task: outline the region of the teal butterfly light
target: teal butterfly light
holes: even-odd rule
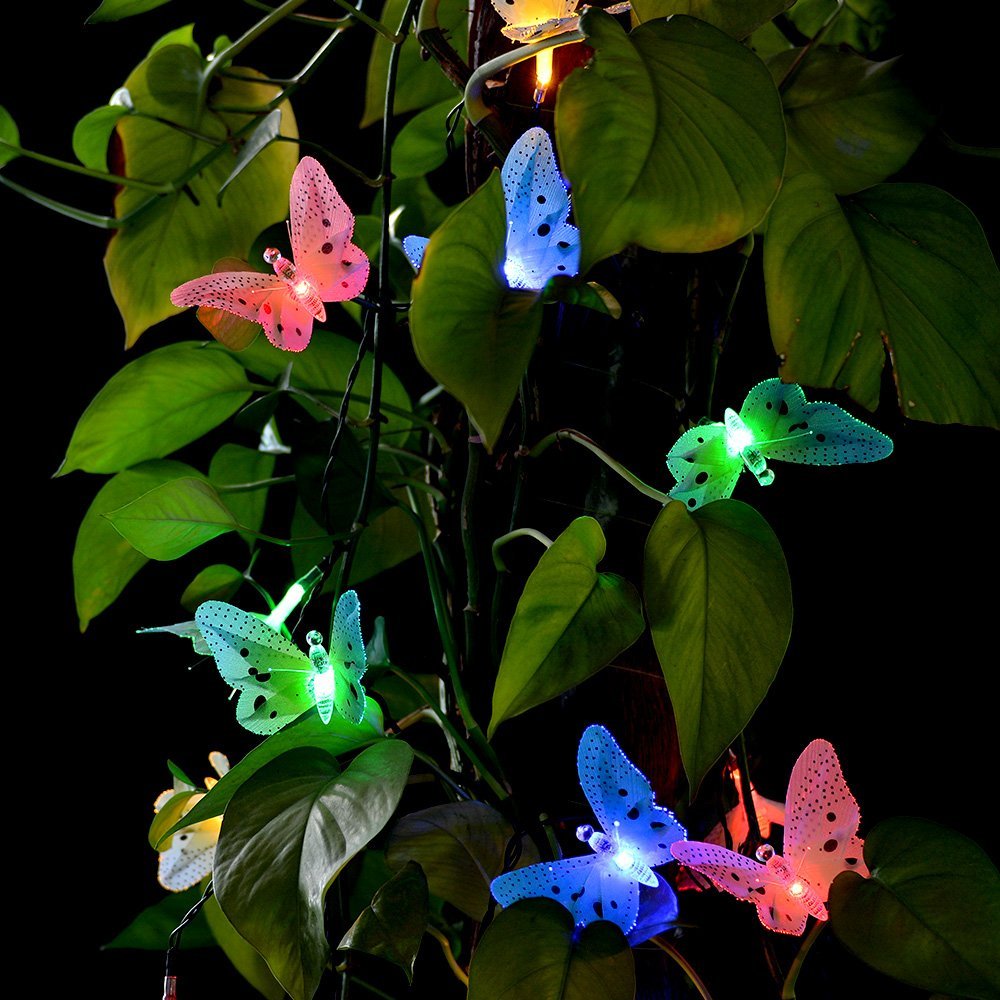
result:
[[[894,445],[889,437],[829,402],[808,403],[800,385],[771,378],[751,388],[739,412],[726,408],[724,422],[699,425],[683,433],[667,453],[666,464],[677,482],[668,494],[691,510],[730,496],[742,471],[747,468],[762,486],[770,485],[775,477],[767,462],[773,460],[820,466],[866,463],[881,460],[891,454]]]

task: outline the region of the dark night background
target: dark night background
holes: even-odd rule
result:
[[[153,797],[168,784],[167,755],[200,777],[208,750],[218,747],[237,760],[252,744],[217,688],[210,664],[188,673],[189,649],[167,638],[134,636],[135,627],[183,620],[178,594],[202,564],[243,559],[238,540],[223,539],[175,566],[152,563],[82,637],[76,626],[70,563],[76,528],[101,480],[78,472],[52,481],[79,413],[124,361],[122,324],[107,290],[101,260],[107,234],[50,213],[2,190],[8,295],[17,288],[20,307],[5,309],[8,350],[8,578],[16,595],[14,625],[19,632],[8,722],[10,862],[25,883],[7,895],[25,941],[51,955],[27,970],[30,994],[69,995],[71,982],[108,999],[158,995],[162,955],[97,949],[161,894],[146,836]],[[888,405],[872,419],[896,441],[895,454],[882,465],[830,471],[780,466],[775,486],[763,492],[744,476],[736,495],[760,508],[783,542],[794,586],[795,621],[791,647],[772,691],[748,732],[759,790],[782,798],[790,766],[807,740],[823,735],[838,746],[849,784],[862,805],[862,834],[886,817],[909,814],[940,821],[977,840],[997,858],[996,800],[995,496],[996,437],[988,431],[907,423]],[[256,17],[244,4],[177,2],[119,25],[83,26],[91,1],[72,13],[21,5],[4,16],[5,52],[0,99],[20,126],[23,145],[68,159],[74,121],[109,97],[162,32],[193,20],[204,49],[223,31],[235,36]],[[625,671],[607,671],[564,710],[553,707],[506,724],[496,742],[514,781],[540,802],[553,784],[579,799],[572,767],[579,733],[588,721],[607,722],[639,765],[656,776],[655,739],[635,747],[618,727],[662,724],[661,688]],[[554,337],[539,357],[540,370],[566,382],[551,404],[552,427],[571,422],[600,439],[602,414],[589,415],[579,402],[606,393],[610,413],[631,409],[621,453],[646,480],[664,486],[663,454],[672,442],[667,401],[636,375],[657,331],[648,327],[625,334],[625,381],[610,390],[599,373],[611,364],[601,325],[583,320],[571,346]],[[968,26],[901,13],[891,45],[909,54],[909,73],[944,105],[944,123],[959,143],[996,144],[984,123],[985,75]],[[334,130],[359,118],[368,38],[362,31],[327,63],[295,104],[302,135],[335,145]],[[972,207],[997,245],[990,162],[951,154],[929,138],[904,177],[940,185]],[[595,462],[584,453],[551,451],[522,519],[553,535],[587,505],[560,486],[595,477]],[[717,398],[737,406],[746,387],[774,372],[767,332],[743,317],[762,314],[752,291],[741,302]],[[415,563],[361,589],[366,629],[375,613],[395,611],[402,622],[426,614]],[[22,161],[6,167],[9,177],[100,213],[110,210],[112,189]],[[846,995],[866,975],[850,958],[838,967],[836,940],[826,934],[800,981],[803,997]],[[629,497],[624,515],[609,527],[609,566],[636,578],[642,537],[656,507]],[[220,955],[206,951],[188,959],[182,998],[252,995]],[[280,76],[295,72],[314,37],[287,25],[250,51],[247,63]],[[133,354],[200,333],[189,316],[148,330]],[[339,145],[374,173],[376,137],[372,129]],[[867,982],[885,998],[921,995],[872,976]],[[408,347],[396,343],[388,361],[407,375],[413,362]],[[204,466],[212,449],[194,445],[181,456]],[[722,942],[702,939],[704,961],[718,960]],[[756,942],[754,913],[745,906],[741,925]],[[435,964],[424,979],[429,996],[440,970]],[[526,573],[535,553],[513,563]]]

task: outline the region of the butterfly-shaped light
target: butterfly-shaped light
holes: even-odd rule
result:
[[[360,294],[368,280],[369,262],[365,253],[351,241],[355,219],[320,163],[308,155],[301,160],[293,175],[290,191],[290,216],[289,231],[293,260],[286,258],[276,248],[266,248],[263,259],[274,268],[273,274],[242,270],[221,271],[186,282],[171,292],[171,302],[178,306],[198,306],[221,309],[261,325],[273,346],[290,351],[303,351],[310,339],[314,320],[324,321],[326,317],[324,302],[344,301]]]
[[[225,682],[241,692],[236,711],[238,722],[252,732],[263,735],[273,734],[315,705],[323,721],[328,723],[334,712],[356,725],[364,717],[366,697],[361,680],[368,664],[360,626],[360,603],[353,589],[341,595],[334,614],[330,653],[322,646],[322,636],[314,631],[307,634],[308,655],[261,619],[224,602],[208,601],[200,605],[194,618]]]
[[[504,276],[511,289],[541,290],[549,279],[558,275],[575,276],[579,269],[580,245],[578,229],[569,223],[570,198],[567,184],[558,170],[550,137],[542,128],[534,127],[525,132],[514,145],[505,160],[501,173],[505,199],[507,230],[505,247]],[[419,270],[428,241],[425,237],[409,236],[403,240],[403,249],[414,270]]]
[[[163,887],[174,892],[179,892],[191,887],[211,873],[213,866],[215,849],[222,821],[221,817],[214,817],[181,830],[171,836],[159,854],[158,880]],[[174,787],[161,793],[154,802],[154,813],[158,813],[178,792],[197,791],[194,787],[175,777]],[[209,756],[209,760],[219,779],[228,772],[230,766],[227,756],[214,750]],[[203,797],[203,793],[190,796],[184,804],[182,815],[186,815]],[[206,777],[204,790],[209,791],[216,783],[216,778]]]
[[[712,828],[705,838],[705,842],[725,846],[727,833],[730,842],[737,850],[747,841],[749,834],[749,824],[745,807],[739,769],[734,767],[730,771],[731,778],[735,785],[737,796],[737,804],[725,814],[725,829],[721,822]],[[767,838],[770,834],[772,824],[784,825],[785,808],[784,803],[764,798],[751,784],[751,793],[758,826],[762,837]]]
[[[812,465],[843,465],[879,461],[892,453],[892,439],[854,417],[835,404],[823,402],[808,403],[801,386],[774,378],[759,383],[748,394],[739,413],[727,408],[724,422],[700,425],[684,432],[667,453],[667,467],[678,482],[668,493],[691,509],[730,496],[743,469],[748,468],[763,487],[772,484],[775,473],[766,465],[769,459]]]
[[[570,911],[578,925],[602,919],[616,923],[626,935],[635,926],[639,910],[640,884],[670,891],[651,869],[671,862],[670,846],[685,836],[685,831],[669,810],[655,805],[653,790],[644,775],[629,761],[606,728],[594,725],[587,728],[580,742],[577,763],[581,785],[602,830],[585,825],[578,828],[577,837],[589,845],[593,854],[537,864],[501,875],[492,882],[491,890],[498,903],[506,907],[522,899],[540,897],[555,899]]]
[[[860,810],[844,779],[835,750],[826,740],[814,740],[804,749],[793,769],[787,791],[783,857],[766,843],[757,850],[758,861],[716,845],[697,842],[675,843],[670,850],[682,864],[708,877],[720,889],[755,905],[762,925],[781,933],[802,935],[810,915],[825,921],[828,916],[825,904],[833,879],[843,871],[854,871],[863,876],[870,875],[863,859],[863,840],[857,836],[860,820]]]

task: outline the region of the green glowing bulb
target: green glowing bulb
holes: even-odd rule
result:
[[[309,592],[321,579],[322,573],[318,567],[313,567],[302,577],[290,586],[286,593],[266,618],[264,623],[278,631],[292,612]]]

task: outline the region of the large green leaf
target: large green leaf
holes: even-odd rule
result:
[[[476,949],[471,966],[468,1000],[633,1000],[636,988],[635,971],[632,953],[620,928],[607,921],[597,921],[582,928],[574,927],[573,918],[563,906],[550,899],[526,899],[501,912],[492,923]]]
[[[783,95],[788,135],[787,176],[810,169],[825,176],[837,194],[850,194],[877,183],[901,169],[916,150],[930,123],[930,117],[896,72],[897,60],[872,62],[852,52],[821,48],[811,53]],[[802,50],[788,50],[770,61],[769,67],[776,80],[780,80]]]
[[[984,851],[975,843],[951,829],[922,819],[893,818],[878,825],[866,839],[864,853],[872,878],[866,879],[855,873],[846,873],[834,880],[829,901],[831,924],[838,937],[863,960],[883,973],[929,991],[988,1000],[1000,999],[1000,875]]]
[[[681,14],[690,15],[715,26],[737,39],[743,39],[756,29],[793,5],[796,0],[633,0],[632,9],[635,20],[641,22]]]
[[[181,922],[188,911],[196,904],[203,894],[202,888],[196,886],[179,893],[170,893],[155,904],[145,909],[122,931],[102,947],[106,949],[124,949],[128,948],[157,951],[165,951],[170,934]],[[199,917],[186,929],[182,940],[183,948],[207,947],[213,945],[213,937],[204,920]]]
[[[466,801],[430,807],[402,817],[392,829],[385,857],[391,867],[400,868],[410,861],[416,861],[424,872],[431,892],[450,903],[475,920],[481,920],[490,904],[490,882],[502,872],[507,845],[514,831],[502,815],[484,802]],[[518,867],[534,863],[539,858],[531,841],[525,839]]]
[[[195,469],[182,463],[171,461],[149,461],[118,474],[104,484],[85,514],[77,534],[73,555],[73,573],[76,607],[81,631],[85,631],[91,620],[112,604],[135,574],[149,560],[123,537],[103,515],[129,504],[159,485],[183,477],[196,477],[200,475]]]
[[[115,473],[147,459],[161,458],[207,433],[236,411],[251,395],[251,387],[241,366],[221,351],[204,350],[199,342],[184,342],[157,349],[127,364],[109,380],[85,410],[77,424],[58,476],[80,468],[86,472]]]
[[[270,1000],[284,1000],[286,993],[274,978],[261,955],[237,933],[225,916],[213,894],[205,904],[203,910],[207,923],[216,942],[234,967],[257,991]]]
[[[847,389],[852,398],[872,410],[878,404],[885,347],[889,351],[900,407],[906,416],[932,422],[996,426],[1000,417],[1000,382],[994,361],[1000,351],[1000,276],[979,223],[966,207],[944,192],[923,184],[884,184],[839,201],[824,179],[812,173],[789,179],[770,215],[763,261],[772,340],[783,361],[781,373],[785,380]]]
[[[605,555],[606,540],[598,522],[590,517],[580,517],[572,522],[545,553],[529,576],[511,622],[493,694],[493,712],[487,735],[491,737],[500,723],[556,697],[590,677],[636,641],[645,629],[640,598],[633,584],[615,574],[598,572],[596,567]]]
[[[447,158],[447,117],[457,104],[453,95],[447,100],[427,108],[416,115],[402,128],[393,143],[392,152],[392,168],[394,176],[399,178],[420,177],[424,176],[443,164]],[[464,131],[461,120],[455,132],[456,145],[461,142]]]
[[[355,725],[335,713],[326,725],[316,713],[309,713],[280,731],[268,737],[228,771],[186,815],[158,838],[158,845],[184,827],[222,815],[238,789],[262,767],[292,749],[311,748],[321,750],[334,757],[355,751],[383,739],[384,723],[380,708],[374,700],[367,699],[365,716],[361,723]]]
[[[165,482],[124,506],[104,515],[130,544],[149,559],[164,561],[176,559],[219,535],[241,527],[212,485],[201,478],[187,477]]]
[[[210,481],[224,496],[226,505],[238,522],[252,532],[259,531],[263,522],[268,489],[261,489],[233,492],[221,488],[228,486],[246,485],[265,480],[272,476],[275,462],[275,455],[228,442],[216,452],[211,461],[208,476]],[[242,536],[252,548],[254,542],[254,535],[240,532]]]
[[[402,46],[400,54],[393,111],[396,115],[422,109],[450,98],[457,104],[462,95],[441,71],[434,61],[423,57],[420,45],[413,40]],[[364,112],[360,125],[364,127],[382,119],[385,103],[385,91],[391,43],[381,37],[375,38],[368,66]],[[446,32],[453,47],[459,52],[464,52],[467,46],[469,14],[466,0],[441,0],[436,9],[439,25]],[[408,0],[386,0],[381,16],[382,21],[392,32],[398,29]]]
[[[409,861],[405,866],[375,893],[370,905],[361,914],[339,943],[338,950],[357,950],[383,958],[402,968],[412,983],[413,967],[427,925],[429,904],[427,881],[419,865]]]
[[[19,131],[15,121],[6,108],[0,105],[0,142],[5,142],[15,146],[20,146]],[[0,168],[12,160],[17,158],[20,154],[13,150],[5,148],[0,144]]]
[[[228,187],[220,207],[216,195],[236,166],[239,144],[225,141],[252,120],[249,115],[212,112],[198,96],[205,63],[201,56],[186,45],[170,45],[157,49],[132,72],[125,84],[140,115],[124,116],[116,126],[121,141],[126,174],[150,181],[169,183],[181,177],[207,153],[205,142],[150,118],[158,117],[226,143],[220,154],[188,182],[185,190],[164,197],[113,235],[104,261],[111,289],[126,326],[126,345],[131,345],[150,326],[178,312],[168,299],[172,289],[185,281],[211,272],[213,263],[223,256],[246,257],[257,233],[287,216],[289,183],[298,158],[295,143],[273,143],[253,160]],[[266,105],[277,93],[273,85],[216,76],[211,104],[254,107]],[[125,186],[115,199],[115,215],[122,218],[150,197],[149,193]],[[290,106],[283,104],[283,135],[298,136]],[[255,72],[241,67],[241,76]]]
[[[724,246],[750,231],[764,217],[780,186],[785,152],[785,136],[780,97],[765,66],[752,52],[710,24],[681,15],[642,24],[628,36],[611,16],[592,8],[581,21],[595,54],[591,64],[570,74],[559,89],[556,110],[556,131],[562,168],[572,184],[575,216],[581,232],[582,250],[581,274],[593,264],[633,243],[664,252],[699,252]]]
[[[489,450],[495,444],[527,367],[540,330],[542,310],[538,293],[510,291],[503,277],[506,234],[506,213],[500,176],[497,171],[437,229],[426,252],[420,272],[413,283],[410,322],[415,351],[424,368],[464,405]]]
[[[720,500],[691,513],[678,502],[669,503],[655,520],[645,545],[643,595],[657,657],[663,670],[674,713],[682,759],[693,798],[705,773],[746,726],[777,673],[790,636],[792,613],[790,578],[780,543],[763,517],[751,507],[735,500]]]
[[[327,889],[345,865],[386,825],[397,805],[408,777],[413,755],[408,743],[387,739],[362,751],[342,773],[331,756],[316,749],[294,749],[273,760],[249,779],[229,803],[216,850],[213,878],[221,909],[238,933],[262,954],[275,977],[294,1000],[312,1000],[330,955],[324,927],[324,903]]]
[[[98,8],[86,19],[88,23],[114,21],[146,12],[163,5],[171,0],[102,0]]]

